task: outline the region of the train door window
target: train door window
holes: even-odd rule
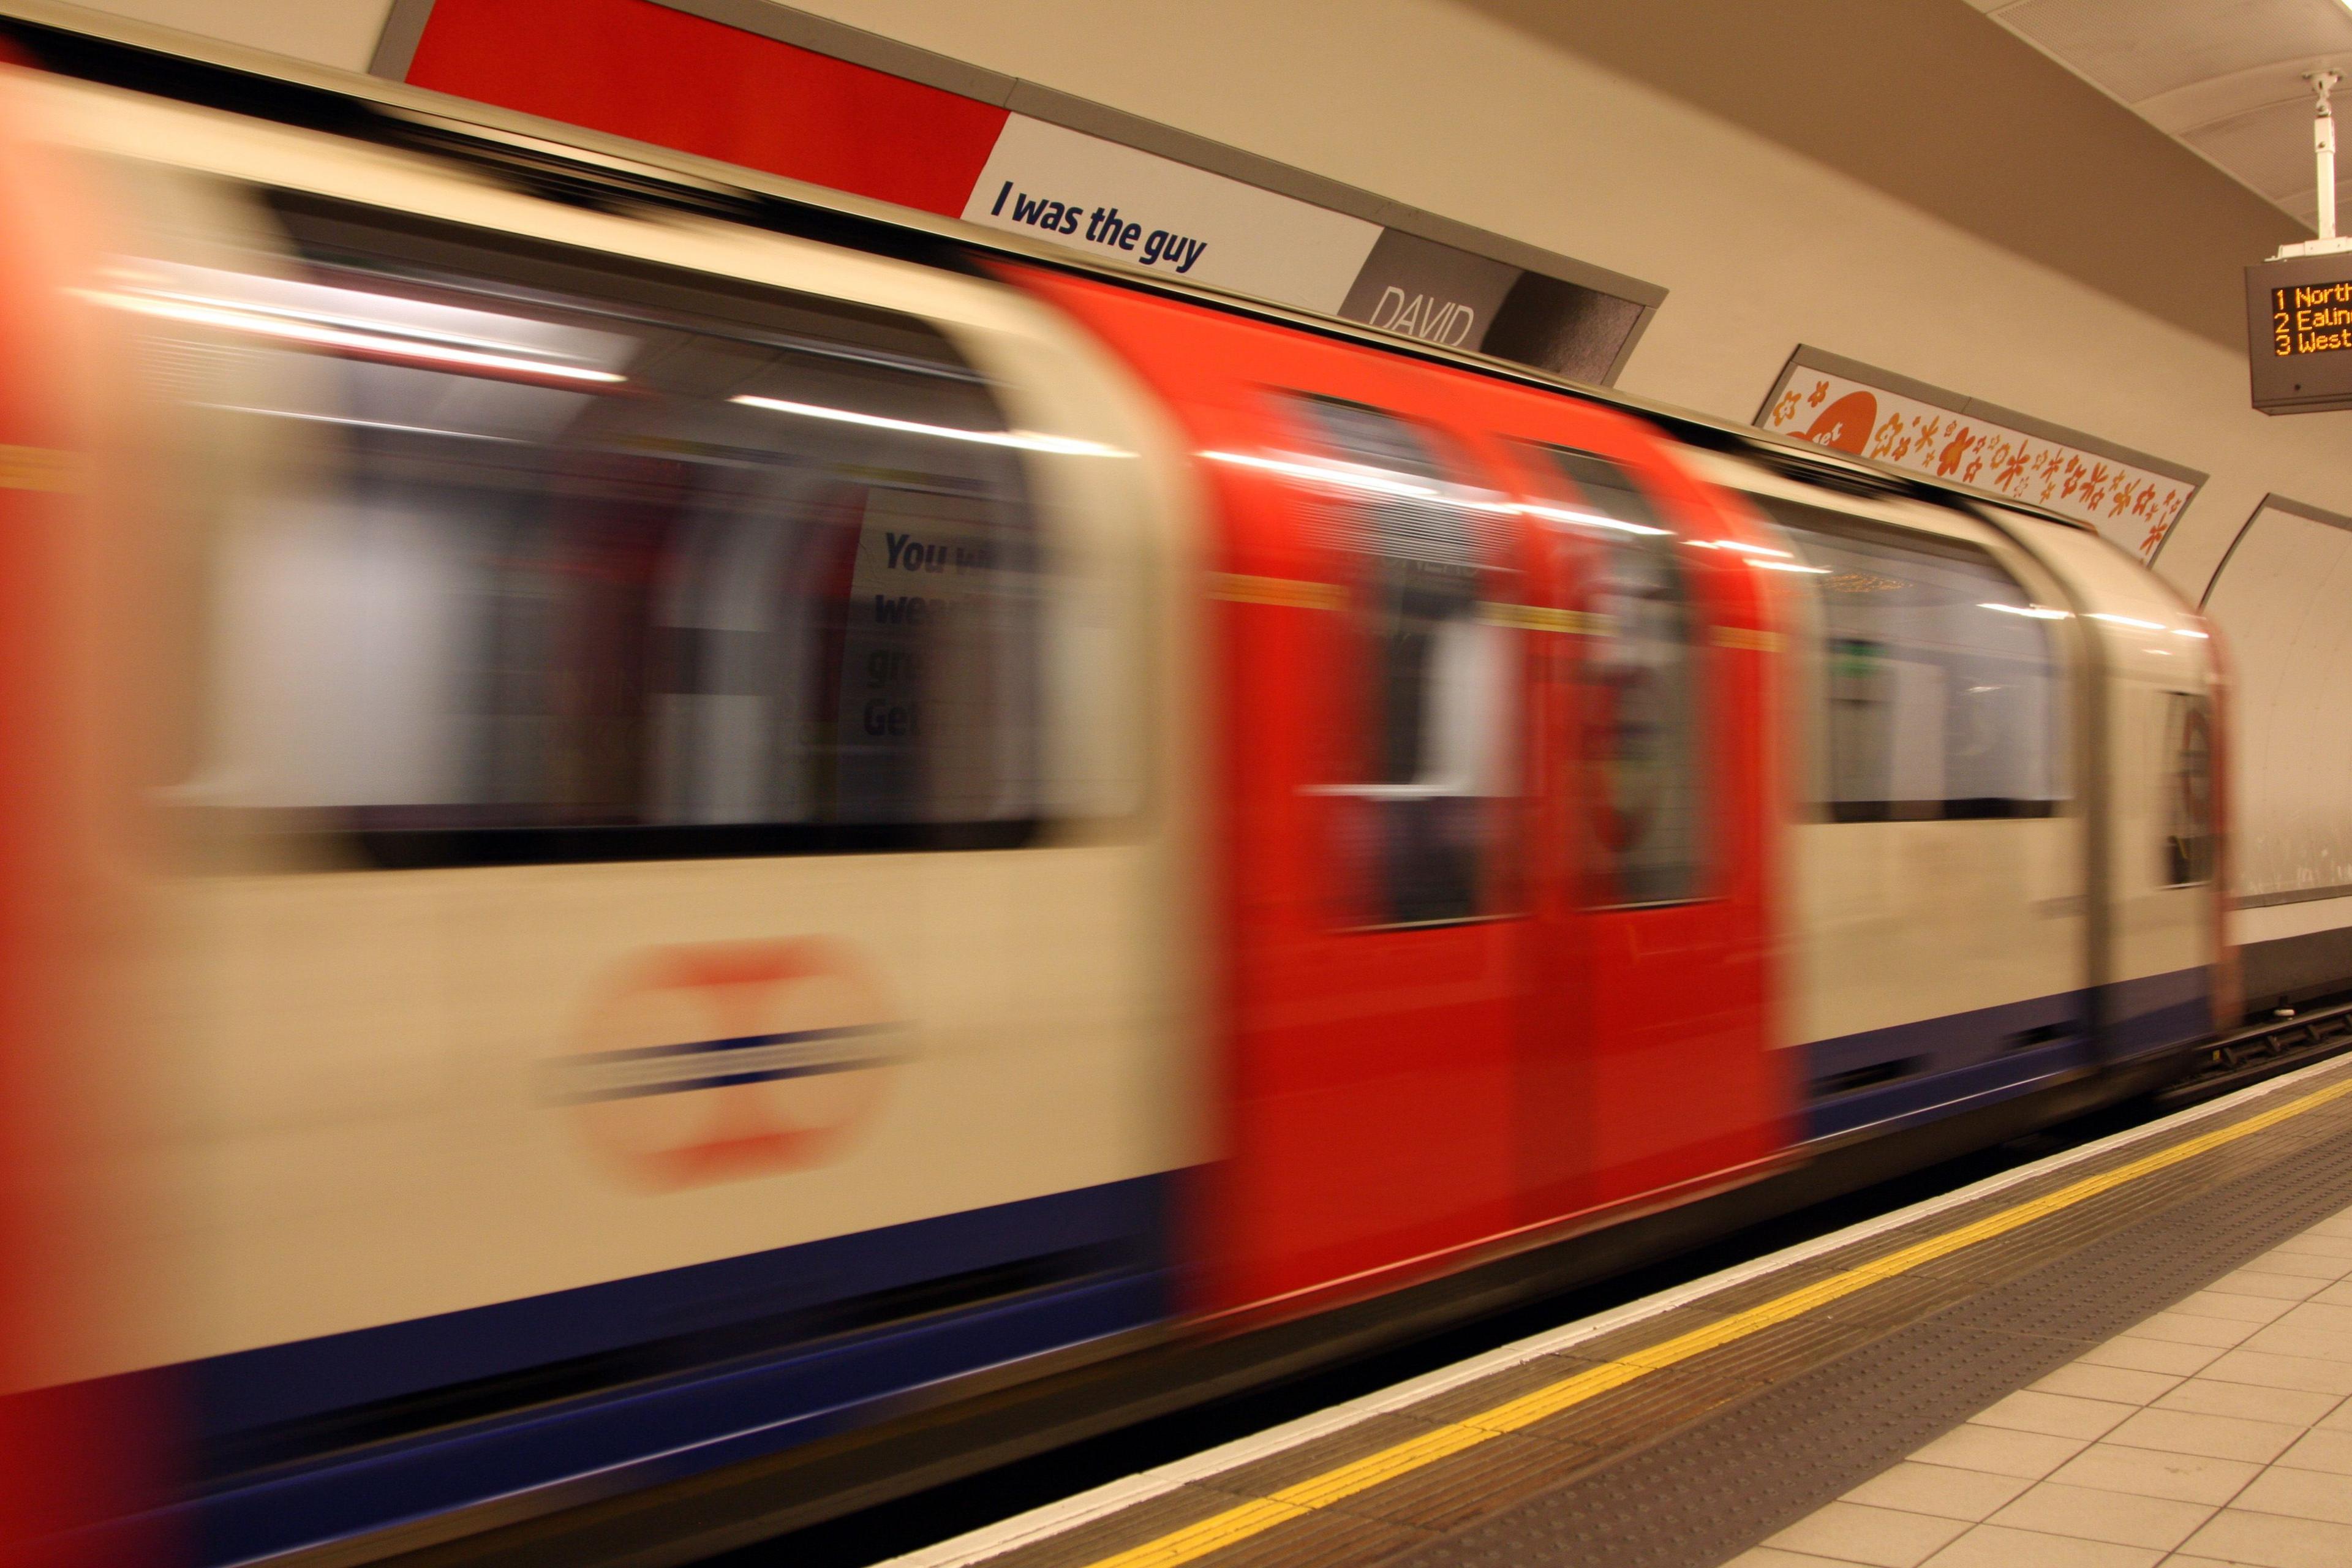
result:
[[[1673,903],[1700,897],[1706,864],[1705,711],[1696,615],[1676,535],[1622,466],[1591,452],[1544,445],[1536,448],[1538,473],[1555,483],[1554,499],[1561,503],[1546,519],[1587,543],[1581,595],[1587,637],[1580,650],[1579,721],[1574,730],[1575,763],[1586,782],[1581,882],[1587,902],[1601,907]]]
[[[1825,816],[1837,822],[2047,816],[2064,797],[2063,680],[2049,623],[2063,614],[2037,605],[1986,551],[1965,542],[1872,525],[1801,504],[1759,497],[1796,543],[1803,571],[1819,595],[1825,641],[1826,752],[1822,794]]]
[[[1503,913],[1511,897],[1496,852],[1503,822],[1497,798],[1517,794],[1517,654],[1515,636],[1484,607],[1498,562],[1503,511],[1462,485],[1438,456],[1434,437],[1385,412],[1326,397],[1300,396],[1288,400],[1318,446],[1332,482],[1313,489],[1326,506],[1329,538],[1353,563],[1352,640],[1360,672],[1351,708],[1362,721],[1343,749],[1342,781],[1323,792],[1344,804],[1341,843],[1365,904],[1353,913],[1364,924],[1387,927],[1464,921]]]
[[[2158,695],[2162,706],[2162,756],[2158,775],[2164,782],[2165,797],[2161,819],[2164,826],[2163,882],[2168,886],[2185,886],[2209,881],[2213,876],[2213,785],[2211,707],[2206,697],[2165,691]]]
[[[190,356],[236,356],[246,390],[216,416],[300,433],[311,443],[309,472],[244,527],[232,561],[227,801],[352,837],[381,864],[414,864],[1012,844],[1033,831],[1045,793],[1039,726],[1040,552],[1015,436],[984,381],[935,330],[905,316],[479,234],[288,201],[303,268],[185,268],[151,280],[159,299],[201,301],[202,312],[158,310]]]

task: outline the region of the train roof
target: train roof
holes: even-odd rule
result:
[[[1183,279],[1139,274],[1015,235],[586,128],[48,0],[0,0],[0,31],[42,65],[85,80],[151,93],[221,110],[449,159],[552,199],[611,208],[654,207],[694,211],[805,237],[943,265],[969,267],[971,257],[992,255],[1286,324],[1394,353],[1568,395],[1635,415],[1696,446],[1741,457],[1799,479],[1853,493],[1912,497],[1948,505],[1992,506],[2082,531],[2086,524],[2038,506],[1902,470],[1624,391],[1595,386],[1533,367]]]

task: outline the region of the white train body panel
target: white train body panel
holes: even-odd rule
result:
[[[2215,663],[2210,628],[2169,587],[2111,544],[2088,533],[2034,527],[2029,535],[2035,550],[2063,579],[2085,628],[2099,640],[2105,696],[2105,746],[2098,759],[2107,802],[2105,881],[2109,926],[2099,983],[2116,1052],[2128,1057],[2194,1037],[2214,1024],[2211,976],[2221,956],[2221,890],[2213,865],[2170,865],[2168,846],[2180,830],[2182,789],[2199,782],[2182,777],[2178,752],[2183,720],[2204,726],[2210,768]]]
[[[1801,654],[1790,721],[1792,798],[1806,803],[1788,835],[1785,1044],[1803,1052],[1817,1137],[1902,1121],[2018,1092],[2015,1053],[2030,1051],[2050,1076],[2079,1068],[2087,1051],[2089,948],[2087,816],[2071,739],[2085,693],[2079,632],[2063,621],[2048,622],[2047,703],[2032,714],[2044,731],[2059,797],[2043,816],[1905,820],[1840,820],[1830,803],[1832,664],[1822,594],[1838,592],[1836,573],[1822,586],[1804,543],[1780,526],[1775,533],[1801,569],[1784,574]],[[1911,542],[1948,542],[2007,576],[2032,604],[2055,597],[2047,572],[1995,530],[1963,511],[1895,498],[1839,495],[1739,460],[1708,460],[1709,478],[1744,496],[1775,525],[1810,519],[1903,549]],[[1894,766],[1935,784],[1944,772],[1945,705],[1966,693],[1936,693],[1898,699],[1926,727],[1891,738]],[[1991,615],[1964,602],[1959,613]]]
[[[1071,822],[1023,849],[381,870],[312,866],[191,878],[173,897],[187,951],[180,997],[185,1111],[163,1156],[179,1192],[187,1294],[145,1363],[183,1362],[514,1300],[1169,1172],[1201,1158],[1191,710],[1192,627],[1171,584],[1191,569],[1186,485],[1156,416],[1108,359],[1047,313],[1007,290],[906,264],[690,219],[635,220],[538,201],[396,153],[343,146],[142,98],[36,79],[27,85],[69,141],[112,159],[146,160],[166,148],[176,170],[416,214],[918,317],[940,328],[1000,391],[1017,426],[1092,444],[1113,455],[1023,455],[1052,564],[1043,654],[1049,803]],[[889,1026],[882,1067],[803,1084],[791,1115],[851,1125],[835,1151],[775,1173],[667,1183],[630,1156],[631,1140],[690,1136],[671,1126],[599,1128],[597,1107],[564,1103],[563,1058],[588,1047],[649,952],[814,940],[845,955],[868,995],[807,1002]]]

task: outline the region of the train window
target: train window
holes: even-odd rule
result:
[[[2038,605],[1988,552],[1964,542],[1867,525],[1820,509],[1759,497],[1790,535],[1819,597],[1826,646],[1822,684],[1827,708],[1823,809],[1837,822],[2047,816],[2063,797],[2063,673],[2052,645],[2050,621],[2059,614]]]
[[[2213,785],[2211,707],[2206,697],[2168,691],[2159,695],[2163,705],[2163,751],[2160,773],[2166,793],[2164,812],[2165,832],[2163,879],[2167,886],[2183,886],[2209,881],[2213,876]]]
[[[1581,878],[1588,903],[1606,907],[1683,902],[1699,897],[1705,860],[1704,725],[1697,625],[1676,536],[1623,467],[1591,452],[1547,446],[1538,447],[1538,473],[1559,481],[1557,499],[1564,504],[1548,520],[1591,543],[1580,595],[1591,636],[1580,649],[1579,721],[1574,730],[1578,765],[1587,782]]]
[[[146,280],[187,356],[239,356],[244,393],[217,416],[305,435],[309,471],[244,526],[229,557],[228,772],[213,797],[353,837],[378,863],[405,865],[1015,845],[1042,816],[1039,543],[1024,485],[1019,442],[982,379],[927,324],[894,314],[341,209],[289,208],[300,268],[184,268]]]
[[[1433,437],[1385,412],[1328,398],[1299,396],[1290,403],[1327,458],[1333,482],[1315,489],[1329,504],[1330,536],[1357,563],[1353,610],[1361,723],[1345,752],[1343,781],[1323,792],[1346,804],[1339,838],[1369,909],[1353,911],[1366,924],[1383,927],[1462,921],[1497,914],[1511,901],[1495,853],[1502,823],[1496,798],[1517,794],[1515,736],[1518,704],[1516,637],[1481,608],[1496,561],[1496,509],[1483,506],[1438,458]]]

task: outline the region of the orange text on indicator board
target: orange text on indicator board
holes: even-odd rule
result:
[[[2278,357],[2352,349],[2352,280],[2334,283],[2273,288],[2273,353]]]

